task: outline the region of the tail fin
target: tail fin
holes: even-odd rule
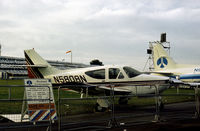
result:
[[[59,72],[59,70],[53,67],[45,60],[36,52],[35,51],[34,49],[29,49],[31,50],[24,50],[25,59],[27,64],[28,74],[29,78],[45,78],[45,76],[47,76],[57,72],[58,70]]]
[[[153,61],[155,70],[162,70],[171,69],[176,67],[176,63],[174,61],[168,54],[164,49],[163,45],[159,43],[157,43],[153,45]]]

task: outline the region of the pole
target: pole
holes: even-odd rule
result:
[[[198,118],[200,117],[200,113],[199,109],[200,111],[199,106],[200,108],[199,99],[199,90],[198,86],[194,88],[195,90],[195,96],[196,104],[196,108],[195,117]]]
[[[71,65],[72,63],[72,51],[70,50],[66,52],[66,54],[69,53],[71,53]]]
[[[61,129],[61,117],[60,104],[60,85],[58,88],[58,117],[59,115],[58,120],[58,131],[62,130]]]
[[[52,131],[52,127],[51,114],[51,89],[48,85],[49,93],[49,112],[50,110],[49,114],[50,112],[49,116],[50,114],[49,121],[50,123],[49,130]]]
[[[72,63],[72,50],[71,52],[71,65]]]
[[[155,98],[156,108],[156,112],[154,117],[154,121],[152,122],[159,122],[160,120],[160,104],[159,93],[159,89],[158,91],[159,86],[157,83],[155,86]]]
[[[112,109],[111,114],[111,119],[109,120],[108,127],[110,128],[115,127],[119,127],[119,126],[116,120],[115,115],[114,109],[115,111],[114,107],[115,108],[114,102],[115,98],[114,89],[114,85],[111,84],[110,87],[110,96],[112,104],[111,105],[111,111]]]

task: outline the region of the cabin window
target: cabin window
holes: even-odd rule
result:
[[[130,67],[126,67],[128,66],[122,68],[124,69],[124,70],[130,79],[131,78],[137,76],[141,74],[140,72]]]
[[[116,68],[110,68],[109,71],[109,79],[123,79],[124,77],[122,73],[121,74],[120,69]]]
[[[99,69],[101,70],[96,70],[85,72],[85,74],[93,78],[98,79],[105,79],[105,69]]]
[[[118,79],[123,79],[124,77],[124,76],[121,71],[119,75],[118,74]]]

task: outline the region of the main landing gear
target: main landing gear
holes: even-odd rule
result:
[[[119,104],[122,105],[127,105],[128,103],[128,99],[130,98],[124,97],[120,97],[118,101]]]

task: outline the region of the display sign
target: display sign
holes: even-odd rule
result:
[[[27,103],[28,112],[29,116],[29,120],[33,122],[38,121],[55,120],[57,119],[56,110],[53,93],[52,89],[52,85],[49,79],[26,79],[24,80],[25,86],[25,92]]]

